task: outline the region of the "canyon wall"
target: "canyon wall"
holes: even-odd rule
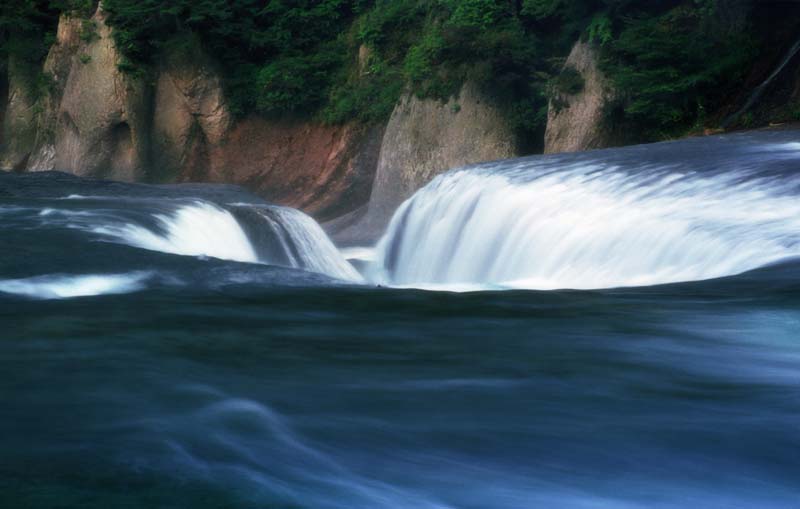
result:
[[[270,201],[303,209],[323,220],[352,211],[368,201],[381,146],[383,126],[342,125],[333,126],[311,121],[266,119],[256,116],[236,119],[227,105],[218,69],[199,51],[191,55],[166,52],[153,76],[133,77],[119,70],[122,57],[116,49],[102,7],[89,19],[61,16],[57,36],[42,69],[49,83],[44,90],[32,90],[23,73],[10,61],[2,88],[6,88],[0,110],[0,168],[13,171],[61,170],[87,177],[150,182],[208,182],[240,184]]]
[[[459,96],[446,103],[404,95],[386,125],[327,125],[313,120],[269,119],[255,115],[235,117],[226,101],[221,75],[215,63],[205,56],[199,46],[165,51],[151,76],[137,77],[121,72],[122,55],[116,50],[102,7],[89,19],[61,16],[57,37],[44,64],[44,73],[50,85],[36,97],[13,62],[9,63],[0,142],[0,168],[16,171],[60,170],[88,177],[147,182],[210,182],[239,184],[273,202],[302,209],[324,221],[356,211],[370,210],[370,226],[382,229],[398,204],[436,175],[455,166],[518,155],[509,122],[471,84],[464,87]]]
[[[358,243],[376,240],[398,206],[437,175],[453,167],[523,155],[508,114],[471,81],[465,84],[458,95],[445,102],[403,94],[386,123],[329,125],[315,120],[234,115],[227,101],[219,67],[201,50],[201,45],[163,50],[154,67],[141,77],[119,70],[124,59],[117,49],[101,6],[90,19],[61,16],[56,39],[43,64],[45,86],[32,87],[30,70],[11,59],[0,77],[0,169],[15,171],[60,170],[88,177],[160,183],[175,182],[210,182],[238,184],[273,202],[305,210],[326,223],[329,230],[342,243]],[[562,87],[551,90],[544,149],[547,153],[584,150],[625,144],[624,129],[612,123],[609,109],[621,99],[600,68],[598,49],[588,42],[577,41],[563,66]],[[780,97],[762,108],[784,109],[800,100],[800,74],[790,69],[779,88],[770,88],[770,97]],[[775,65],[765,61],[763,70],[754,69],[746,87],[749,92]],[[359,73],[365,74],[369,51],[364,45],[357,56]]]

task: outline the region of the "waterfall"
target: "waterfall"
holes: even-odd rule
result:
[[[583,289],[646,285],[697,280],[733,275],[800,255],[800,176],[800,143],[785,140],[796,133],[722,137],[593,152],[507,161],[453,171],[437,178],[402,205],[395,214],[385,235],[379,243],[372,276],[376,282],[393,285],[480,285],[542,289],[570,288]]]
[[[147,214],[145,218],[131,221],[130,216],[120,218],[114,214],[50,209],[42,212],[43,217],[58,215],[68,218],[71,226],[88,230],[105,238],[143,249],[187,256],[203,256],[235,261],[283,266],[321,273],[342,280],[361,281],[361,276],[343,257],[314,220],[300,211],[280,206],[251,204],[235,204],[223,206],[200,200],[195,200],[189,204],[183,204],[169,212]]]
[[[170,214],[154,214],[158,228],[152,229],[135,223],[105,224],[91,228],[96,233],[118,239],[129,245],[150,250],[189,256],[205,256],[243,262],[258,262],[259,260],[247,236],[231,213],[211,203],[198,201],[190,205],[182,206]]]
[[[319,225],[309,216],[295,209],[271,205],[239,205],[234,208],[234,214],[244,227],[260,258],[268,263],[288,266],[325,274],[340,279],[352,281],[360,281],[361,277],[358,272],[342,255],[333,244]]]

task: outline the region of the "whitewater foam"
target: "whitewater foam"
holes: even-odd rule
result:
[[[183,206],[171,214],[161,214],[154,216],[164,233],[159,233],[137,224],[129,223],[118,225],[96,226],[91,230],[95,233],[116,239],[129,245],[149,250],[188,256],[203,256],[243,262],[259,262],[258,258],[248,238],[234,217],[228,211],[206,202],[198,201],[191,205]]]
[[[143,289],[150,274],[146,272],[137,272],[124,274],[88,275],[47,275],[28,278],[0,280],[0,292],[38,299],[60,299],[111,294],[131,293]]]
[[[171,213],[152,214],[156,224],[148,227],[139,223],[111,219],[107,216],[88,217],[84,222],[76,213],[72,216],[73,225],[125,244],[143,249],[187,256],[202,256],[241,262],[281,265],[323,274],[342,280],[361,281],[361,276],[341,255],[318,224],[312,218],[297,210],[271,205],[231,204],[237,215],[245,211],[258,219],[246,229],[235,215],[228,210],[211,203],[199,200],[187,205],[181,205]],[[269,245],[264,248],[263,240]],[[103,220],[99,225],[96,219]]]
[[[319,225],[309,216],[295,209],[277,206],[271,206],[268,213],[261,216],[270,221],[277,221],[284,227],[280,230],[287,232],[287,238],[279,234],[285,252],[291,261],[291,266],[321,273],[344,280],[355,281],[362,281],[361,277],[357,270],[351,265],[333,244]]]
[[[584,155],[576,158],[540,158],[502,162],[453,172],[440,176],[399,207],[377,249],[377,260],[370,277],[383,284],[424,287],[482,285],[536,289],[588,289],[647,285],[709,279],[737,274],[800,255],[800,201],[794,193],[798,179],[754,170],[756,162],[705,172],[690,164],[604,161]],[[800,161],[800,151],[791,150],[797,144],[783,143],[774,158],[787,162]]]

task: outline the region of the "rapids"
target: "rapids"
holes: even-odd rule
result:
[[[496,162],[452,171],[437,178],[398,208],[377,251],[371,277],[382,284],[442,287],[464,285],[540,289],[591,289],[694,281],[730,276],[800,256],[800,147],[794,132],[782,133],[751,133],[607,150]]]
[[[790,131],[751,133],[587,153],[503,161],[454,170],[422,189],[401,207],[380,244],[339,252],[316,223],[306,214],[265,202],[239,188],[213,185],[152,186],[87,180],[58,173],[0,175],[0,508],[27,509],[552,509],[797,509],[800,498],[800,246],[800,137]],[[399,286],[481,291],[427,291]]]

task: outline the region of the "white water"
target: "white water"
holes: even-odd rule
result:
[[[144,288],[144,282],[150,276],[146,271],[126,274],[90,275],[48,275],[29,278],[0,280],[0,292],[24,296],[39,299],[57,299],[112,294],[130,293]]]
[[[189,206],[183,206],[170,215],[156,215],[157,219],[164,232],[158,233],[139,225],[130,223],[119,225],[105,225],[94,228],[93,232],[115,238],[135,247],[168,253],[191,256],[205,256],[243,262],[259,262],[258,258],[248,238],[234,217],[227,211],[208,203],[199,201]]]
[[[289,239],[284,239],[279,236],[282,243],[291,242],[296,249],[296,255],[289,246],[284,244],[283,249],[289,257],[293,267],[299,268],[328,275],[340,279],[352,281],[363,280],[358,272],[337,249],[316,221],[307,215],[295,209],[271,205],[270,210],[275,219],[266,214],[261,215],[266,220],[272,222],[276,220],[280,222],[288,233]]]
[[[643,165],[633,170],[584,156],[560,164],[554,172],[553,159],[520,160],[452,172],[439,177],[399,207],[377,249],[376,267],[372,278],[380,283],[401,286],[471,288],[475,285],[545,289],[569,288],[584,289],[647,285],[708,279],[740,273],[800,255],[800,198],[787,192],[786,181],[741,170],[697,172],[692,165]],[[800,152],[791,143],[773,147],[777,158],[800,160]]]
[[[276,264],[275,260],[260,257],[241,225],[229,211],[204,201],[197,201],[192,204],[181,206],[172,213],[155,215],[159,228],[155,230],[135,223],[125,222],[111,222],[101,216],[86,214],[91,224],[88,230],[138,248],[186,256],[203,256],[242,262]],[[361,275],[341,255],[318,224],[310,217],[299,211],[284,207],[268,206],[271,215],[261,214],[265,220],[277,226],[276,222],[282,226],[273,230],[286,232],[286,238],[279,234],[274,237],[290,260],[289,267],[316,272],[340,279],[351,281],[362,281]],[[100,225],[91,222],[93,217],[100,217],[104,222]],[[70,211],[67,215],[75,219],[83,213]],[[50,209],[45,209],[41,214],[48,215],[55,213]]]

